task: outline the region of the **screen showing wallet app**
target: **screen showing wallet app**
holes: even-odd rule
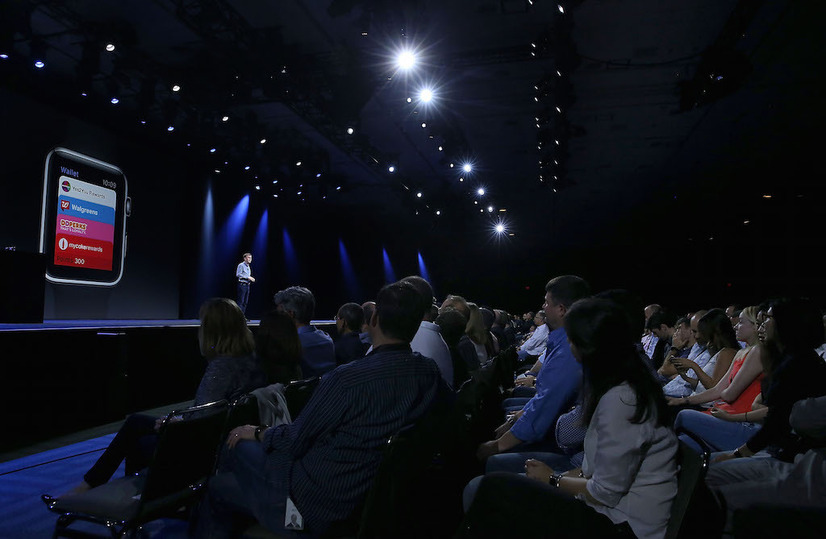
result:
[[[89,183],[71,177],[60,175],[58,182],[54,264],[58,265],[111,271],[113,264],[115,225],[115,217],[117,198],[115,191],[102,186]]]

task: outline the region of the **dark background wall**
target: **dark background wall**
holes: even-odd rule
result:
[[[200,303],[209,296],[234,296],[234,270],[244,250],[254,251],[253,269],[258,279],[251,296],[250,316],[256,317],[272,307],[272,294],[288,285],[303,284],[317,293],[318,318],[330,318],[342,302],[370,300],[386,279],[382,250],[386,250],[396,277],[419,272],[420,253],[438,296],[456,292],[481,303],[517,312],[540,307],[545,280],[559,273],[577,273],[587,278],[596,289],[623,287],[636,291],[647,302],[660,302],[682,311],[734,302],[749,304],[780,294],[804,294],[824,302],[824,281],[819,261],[826,245],[822,229],[821,198],[810,195],[825,191],[810,170],[818,141],[805,129],[797,139],[768,142],[770,132],[741,143],[754,146],[753,160],[732,163],[725,159],[678,187],[654,192],[633,216],[617,221],[600,239],[577,243],[553,234],[555,207],[515,225],[516,237],[497,237],[485,230],[468,228],[457,208],[447,208],[442,221],[398,221],[370,207],[335,208],[322,202],[282,204],[249,189],[250,183],[212,173],[196,155],[188,155],[181,140],[179,153],[156,145],[140,135],[140,128],[94,122],[80,109],[68,110],[9,89],[0,89],[3,143],[0,147],[4,208],[0,216],[0,246],[35,252],[38,244],[43,167],[49,149],[61,145],[122,167],[127,177],[134,210],[127,224],[129,245],[123,281],[108,295],[95,288],[46,285],[45,318],[158,319],[196,317]],[[738,188],[759,182],[774,196],[758,206],[731,197]],[[706,225],[711,215],[730,215],[729,226]],[[523,232],[530,229],[548,229],[547,239],[538,241]],[[674,242],[655,241],[665,229],[674,231]],[[798,196],[804,178],[811,184],[806,197]],[[342,265],[342,244],[351,266]],[[236,211],[246,196],[246,211]],[[582,222],[591,218],[583,207]]]

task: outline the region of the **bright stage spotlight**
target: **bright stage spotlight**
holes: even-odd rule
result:
[[[397,55],[396,62],[397,67],[402,70],[405,71],[412,69],[415,65],[417,60],[416,56],[414,52],[409,50],[404,50]]]

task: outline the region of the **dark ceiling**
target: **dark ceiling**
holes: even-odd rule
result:
[[[369,211],[456,238],[488,237],[493,224],[501,219],[508,225],[506,241],[516,242],[531,257],[553,245],[628,245],[645,250],[645,245],[729,239],[749,250],[774,232],[769,223],[799,212],[801,202],[817,209],[823,191],[816,138],[824,119],[824,46],[821,2],[706,0],[667,2],[659,0],[438,0],[205,0],[59,1],[3,2],[3,34],[13,33],[13,51],[29,60],[44,46],[50,76],[62,82],[44,90],[32,74],[28,87],[89,111],[177,150],[188,144],[216,178],[242,179],[251,191],[285,208],[327,206],[343,211]],[[409,73],[396,70],[393,57],[402,47],[418,51],[418,63]],[[437,95],[429,105],[418,103],[417,90],[425,84]],[[102,50],[109,39],[118,47],[110,54]],[[458,167],[466,161],[475,167],[468,175]]]

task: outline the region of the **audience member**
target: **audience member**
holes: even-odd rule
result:
[[[461,339],[466,337],[464,333],[467,324],[467,320],[460,311],[453,309],[446,309],[437,316],[436,323],[440,328],[440,332],[450,351],[453,367],[454,377],[452,386],[458,390],[463,383],[470,378],[471,371],[459,351],[458,346]]]
[[[311,320],[314,315],[315,307],[315,299],[311,291],[305,287],[293,286],[277,292],[274,297],[274,302],[277,310],[288,314],[293,320],[298,332],[303,351],[301,365],[303,375],[308,378],[322,375],[336,366],[335,349],[332,339],[327,333],[311,325]]]
[[[485,327],[480,309],[475,303],[469,302],[470,314],[466,328],[466,333],[468,337],[473,344],[479,365],[481,365],[487,362],[493,350],[493,344],[491,341],[489,332]]]
[[[681,372],[692,370],[698,381],[695,392],[699,392],[717,385],[724,375],[729,372],[734,357],[741,348],[737,340],[735,332],[724,312],[719,309],[711,309],[698,322],[698,334],[707,341],[709,350],[712,355],[710,360],[704,367],[689,359],[677,358],[672,360],[672,364]],[[697,400],[698,403],[707,402]],[[713,372],[710,376],[707,371]],[[688,381],[687,377],[683,378]]]
[[[586,281],[576,276],[566,275],[553,278],[547,283],[544,308],[546,315],[546,322],[551,330],[542,368],[537,378],[535,395],[518,411],[496,430],[496,439],[482,443],[477,450],[477,457],[483,461],[496,454],[514,450],[528,449],[523,444],[537,444],[536,450],[554,450],[553,435],[551,429],[559,416],[573,405],[582,378],[582,369],[573,357],[563,322],[564,317],[574,302],[590,295],[590,288]]]
[[[491,330],[499,341],[501,349],[506,349],[516,344],[516,337],[514,329],[510,322],[509,314],[499,309],[494,309],[495,319]]]
[[[657,371],[659,377],[664,383],[671,380],[678,375],[678,372],[671,362],[671,358],[685,358],[689,356],[692,347],[694,343],[692,334],[690,328],[690,318],[682,317],[677,320],[674,325],[671,337],[671,347],[665,356],[663,363]]]
[[[671,504],[677,491],[676,438],[667,423],[666,406],[658,384],[634,348],[625,313],[610,301],[593,298],[576,302],[565,317],[564,325],[576,360],[582,362],[585,381],[584,421],[588,426],[585,441],[586,456],[581,469],[561,473],[538,460],[528,460],[523,464],[527,477],[513,474],[491,474],[483,478],[465,518],[472,536],[499,537],[542,536],[663,537],[669,519]],[[467,493],[466,508],[473,493]],[[545,533],[550,522],[552,533]]]
[[[545,312],[542,309],[535,314],[534,321],[536,328],[519,347],[517,351],[518,360],[523,361],[530,358],[537,358],[543,355],[547,341],[549,330],[546,324]],[[533,373],[538,372],[538,369]]]
[[[448,295],[441,305],[439,311],[440,313],[447,309],[455,309],[462,313],[466,320],[470,318],[470,308],[466,299],[461,296],[455,295]]]
[[[200,405],[225,399],[231,401],[247,392],[267,384],[266,376],[254,354],[255,346],[253,335],[248,328],[244,314],[233,300],[223,298],[212,298],[202,305],[199,312],[200,324],[198,335],[200,351],[207,361],[206,368],[195,395],[194,405]],[[148,415],[134,414],[129,416],[105,451],[85,475],[83,482],[63,496],[81,493],[107,482],[119,467],[121,462],[126,461],[126,475],[135,474],[148,465],[157,442],[157,432],[162,420]]]
[[[489,358],[498,355],[500,351],[500,343],[498,338],[492,331],[495,320],[495,315],[493,311],[485,307],[480,307],[479,311],[482,317],[483,325],[487,333],[488,340],[490,345],[487,350]]]
[[[708,348],[707,336],[699,331],[699,320],[708,312],[703,309],[694,313],[690,319],[688,338],[691,345],[687,358],[699,366],[708,376],[713,376],[716,363],[710,365],[712,355]],[[678,370],[673,365],[674,360],[681,357],[677,356],[671,358],[664,366],[661,374],[673,372],[677,374],[662,388],[666,397],[682,398],[691,395],[700,385],[694,370]]]
[[[521,319],[517,320],[517,337],[524,340],[524,336],[530,333],[531,329],[532,321],[535,317],[534,312],[530,311],[522,315]]]
[[[726,315],[729,319],[733,327],[739,322],[739,315],[742,309],[742,307],[738,304],[731,304],[726,307],[725,312]]]
[[[359,336],[361,341],[369,346],[371,343],[368,329],[370,320],[375,309],[375,301],[366,301],[361,305],[363,313],[363,321]]]
[[[267,376],[267,384],[281,383],[285,385],[292,381],[302,379],[301,362],[302,348],[294,322],[288,314],[277,311],[272,311],[263,316],[257,329],[255,336],[256,353],[263,369]]]
[[[335,318],[336,327],[339,337],[335,342],[335,356],[337,365],[342,365],[354,360],[362,358],[370,346],[361,341],[359,333],[363,324],[364,313],[362,308],[358,303],[346,303],[339,308]]]
[[[449,348],[442,337],[438,325],[425,319],[430,317],[430,310],[435,300],[431,286],[426,280],[419,276],[408,276],[401,280],[412,284],[419,294],[421,307],[423,313],[419,328],[410,344],[413,351],[433,360],[439,369],[445,382],[452,387],[454,379],[453,364]]]
[[[464,331],[456,347],[458,356],[461,358],[465,366],[465,370],[469,373],[474,372],[480,368],[479,359],[474,344]],[[440,307],[439,312],[442,313],[448,310],[456,310],[462,314],[466,321],[465,330],[471,313],[471,309],[466,299],[461,296],[455,295],[448,295]]]
[[[648,329],[644,329],[641,341],[645,352],[651,359],[658,341],[657,337]],[[663,308],[658,304],[650,304],[644,308],[644,314],[646,327],[649,319],[653,314],[661,310]]]
[[[662,365],[672,346],[672,337],[677,317],[671,312],[665,309],[661,309],[653,313],[647,320],[645,329],[649,330],[658,340],[650,356],[653,369],[658,370]]]

